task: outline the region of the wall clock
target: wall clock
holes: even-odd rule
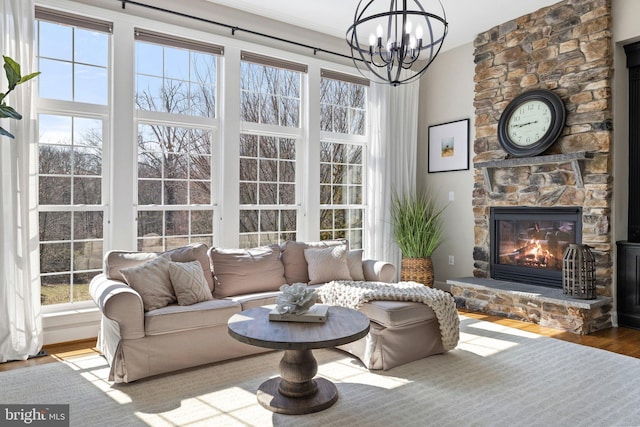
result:
[[[542,89],[537,89],[520,94],[510,102],[504,110],[499,120],[498,127],[498,139],[504,150],[516,157],[534,156],[543,152],[557,140],[564,127],[566,113],[564,104],[558,95],[548,90]]]

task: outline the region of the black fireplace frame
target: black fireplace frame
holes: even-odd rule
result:
[[[562,288],[562,271],[555,271],[539,269],[532,267],[498,264],[499,248],[497,242],[499,242],[499,231],[495,225],[498,220],[513,220],[512,214],[517,213],[522,220],[531,219],[547,221],[566,220],[570,217],[575,217],[575,243],[582,243],[582,208],[578,207],[515,207],[491,207],[489,220],[490,244],[490,274],[493,279],[518,282],[557,288]]]

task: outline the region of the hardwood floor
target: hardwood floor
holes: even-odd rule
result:
[[[459,310],[460,313],[468,317],[474,318],[499,324],[549,337],[597,348],[637,358],[640,358],[640,330],[622,327],[615,328],[611,328],[593,333],[588,335],[579,335],[526,322],[519,321],[497,316],[471,312],[464,310]]]
[[[640,330],[622,327],[609,329],[583,336],[557,330],[529,323],[481,313],[476,313],[463,310],[459,310],[461,314],[467,317],[478,319],[553,338],[602,349],[633,357],[640,358]],[[43,348],[48,352],[47,356],[30,359],[26,361],[14,361],[0,364],[0,372],[64,360],[70,360],[74,358],[98,353],[95,347],[97,339],[90,339],[46,346]]]
[[[83,340],[57,344],[44,346],[44,350],[49,354],[47,356],[37,357],[23,361],[13,361],[0,364],[0,372],[33,366],[65,360],[70,360],[76,357],[80,357],[92,354],[99,354],[96,348],[96,338],[93,339]]]

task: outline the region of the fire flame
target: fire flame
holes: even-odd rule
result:
[[[532,258],[541,263],[546,265],[546,261],[553,255],[547,250],[542,248],[542,246],[538,240],[532,240],[528,246],[526,251],[524,255],[528,258]]]

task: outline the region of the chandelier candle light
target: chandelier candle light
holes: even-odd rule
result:
[[[439,53],[448,30],[444,8],[439,0],[430,0],[433,4],[437,3],[442,12],[441,16],[426,11],[418,0],[360,0],[354,18],[354,22],[347,31],[346,39],[351,49],[351,53],[355,66],[364,77],[371,78],[369,71],[373,74],[373,81],[390,84],[394,86],[411,82],[419,78]]]

